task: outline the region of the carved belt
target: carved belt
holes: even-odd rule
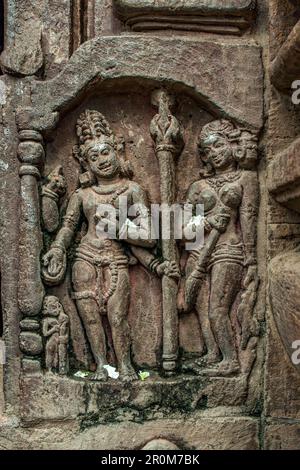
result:
[[[244,261],[245,261],[243,245],[241,244],[234,245],[226,244],[219,244],[215,249],[212,255],[208,265],[208,271],[216,264],[223,262],[238,264],[244,266]],[[195,259],[197,259],[199,255],[199,250],[196,250],[190,254]]]
[[[75,261],[83,261],[87,262],[95,268],[97,275],[97,285],[94,291],[89,291],[73,292],[72,298],[76,300],[88,299],[92,298],[96,301],[100,309],[100,313],[105,315],[107,312],[107,302],[112,297],[116,290],[117,286],[119,269],[126,268],[128,265],[128,259],[121,250],[99,250],[97,251],[86,245],[81,245],[76,251]],[[109,268],[111,277],[109,290],[104,293],[101,284],[101,270],[106,267]]]
[[[213,265],[225,262],[237,264],[244,266],[244,259],[245,261],[243,246],[242,244],[233,245],[227,244],[219,244],[216,248],[213,254],[212,254],[210,262],[207,269],[211,269]]]

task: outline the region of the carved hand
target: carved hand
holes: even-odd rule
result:
[[[61,196],[65,194],[66,189],[66,185],[65,180],[63,176],[56,177],[58,178],[52,180],[46,185],[48,189],[49,189],[55,193],[59,196]]]
[[[179,267],[178,267],[176,262],[174,262],[164,261],[156,267],[156,271],[159,277],[161,277],[165,275],[176,280],[180,280],[180,272]]]
[[[51,191],[52,191],[60,197],[65,194],[67,185],[66,182],[65,178],[62,171],[62,167],[57,167],[48,177],[48,181],[45,187]]]
[[[254,283],[254,288],[256,289],[258,288],[259,280],[258,273],[258,269],[256,264],[254,264],[249,266],[248,267],[247,273],[246,275],[243,284],[244,289],[247,289],[250,284],[253,283]]]
[[[64,252],[62,249],[56,248],[51,248],[48,252],[43,258],[43,264],[47,269],[48,272],[50,276],[54,277],[58,275],[63,268],[64,266]]]
[[[207,222],[209,223],[212,228],[214,228],[220,232],[223,233],[225,232],[228,224],[230,220],[230,216],[227,214],[216,214],[218,215],[214,215],[207,218]]]

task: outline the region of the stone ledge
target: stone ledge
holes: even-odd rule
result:
[[[235,15],[239,16],[252,14],[256,6],[256,0],[226,0],[226,3],[222,0],[160,0],[113,0],[118,11],[123,14],[128,16],[140,13],[164,13],[168,12],[176,15],[181,13],[190,14],[220,14]]]
[[[290,363],[292,364],[292,356],[295,350],[292,346],[294,342],[300,338],[300,327],[299,316],[300,297],[298,288],[300,273],[300,253],[296,250],[280,254],[271,260],[269,267],[269,275],[270,301],[276,325],[283,344],[285,348]],[[300,365],[293,364],[296,370],[300,371]]]
[[[256,450],[260,448],[259,437],[259,419],[245,416],[210,417],[203,417],[200,412],[196,412],[191,416],[185,419],[181,417],[173,419],[168,417],[142,423],[127,422],[104,425],[98,425],[81,431],[77,421],[71,421],[48,423],[27,428],[17,427],[11,424],[0,425],[0,450],[18,449],[35,450],[61,450],[65,449],[72,450],[136,450],[141,449],[150,441],[154,439],[165,439],[171,441],[181,449],[212,450]]]
[[[111,380],[103,383],[67,377],[63,377],[50,373],[43,374],[32,374],[24,376],[21,383],[22,395],[21,414],[22,422],[27,424],[49,420],[67,420],[79,418],[83,429],[98,424],[127,421],[140,422],[172,415],[188,415],[193,412],[221,406],[242,407],[247,395],[247,379],[246,375],[229,378],[216,378],[204,376],[180,376],[175,379],[163,379],[157,376],[143,382],[139,381],[128,383]]]
[[[126,23],[126,25],[134,31],[141,31],[165,29],[208,32],[226,34],[240,34],[249,27],[253,19],[256,5],[256,1],[252,0],[229,0],[225,2],[221,0],[192,0],[188,2],[183,0],[162,0],[158,2],[151,0],[115,0],[116,11],[120,19]]]

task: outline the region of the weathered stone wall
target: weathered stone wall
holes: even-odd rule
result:
[[[293,342],[299,339],[299,310],[297,296],[297,291],[294,287],[297,282],[297,267],[298,259],[297,248],[299,241],[299,203],[296,196],[298,159],[294,158],[297,154],[293,149],[299,134],[299,106],[292,103],[292,83],[296,78],[293,74],[293,51],[288,61],[284,64],[282,60],[283,54],[288,45],[287,38],[298,26],[299,15],[292,2],[280,2],[272,1],[270,5],[270,77],[272,84],[268,87],[269,119],[267,139],[267,160],[268,166],[267,185],[271,192],[268,202],[269,286],[268,318],[269,332],[268,338],[265,383],[266,390],[265,405],[266,422],[265,441],[266,448],[298,448],[299,434],[299,398],[300,376],[291,360],[292,355],[295,351],[292,347]],[[279,80],[280,75],[289,84],[286,90],[282,90]],[[283,425],[283,419],[291,419],[288,425]]]
[[[141,449],[151,440],[165,439],[183,449],[276,449],[299,448],[299,372],[291,360],[293,341],[300,340],[297,283],[299,222],[297,138],[299,134],[299,107],[292,103],[288,75],[297,77],[297,63],[289,64],[298,40],[298,12],[289,0],[160,2],[116,0],[19,1],[5,1],[5,46],[2,54],[0,143],[1,271],[1,294],[7,361],[3,370],[3,396],[0,400],[0,448],[59,449]],[[175,239],[146,244],[138,250],[130,241],[101,242],[91,236],[98,216],[94,204],[115,202],[123,192],[132,201],[153,203],[204,203],[206,231],[204,250],[194,258]],[[119,380],[108,379],[102,367],[105,361],[120,371]],[[140,369],[151,374],[146,380],[137,380]],[[99,159],[104,144],[106,153]]]

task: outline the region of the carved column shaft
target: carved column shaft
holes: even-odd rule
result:
[[[177,303],[178,284],[177,281],[167,276],[163,276],[162,281],[163,307],[163,367],[166,371],[175,370],[178,351],[178,326]],[[174,158],[171,151],[157,150],[157,154],[160,170],[161,179],[160,184],[161,202],[170,206],[175,202],[175,171]],[[165,260],[177,262],[178,257],[177,252],[176,242],[174,238],[174,222],[171,216],[170,223],[170,240],[166,240],[162,239],[162,253]]]
[[[23,319],[21,322],[20,347],[22,352],[27,356],[38,356],[42,350],[42,341],[39,332],[39,322],[35,318],[40,312],[42,305],[44,294],[44,290],[40,274],[40,257],[42,246],[42,240],[40,224],[40,209],[38,183],[40,177],[40,173],[39,169],[43,162],[44,158],[44,154],[43,141],[42,137],[38,132],[29,130],[22,130],[19,135],[20,141],[18,149],[18,156],[21,163],[20,171],[21,187],[20,221],[19,232],[19,272],[18,299],[19,307],[23,315]]]
[[[162,90],[154,92],[152,99],[154,104],[158,106],[159,112],[152,121],[150,131],[156,146],[155,151],[159,163],[160,173],[160,183],[161,203],[170,206],[175,202],[176,192],[175,157],[179,154],[182,147],[182,140],[180,127],[178,121],[170,112],[170,106],[172,103],[172,98]],[[177,304],[178,284],[176,280],[164,275],[162,281],[163,305],[163,369],[167,372],[175,371],[178,352],[178,323]],[[178,259],[176,243],[174,235],[174,221],[171,216],[170,239],[166,240],[162,240],[162,253],[165,260],[178,263]]]

